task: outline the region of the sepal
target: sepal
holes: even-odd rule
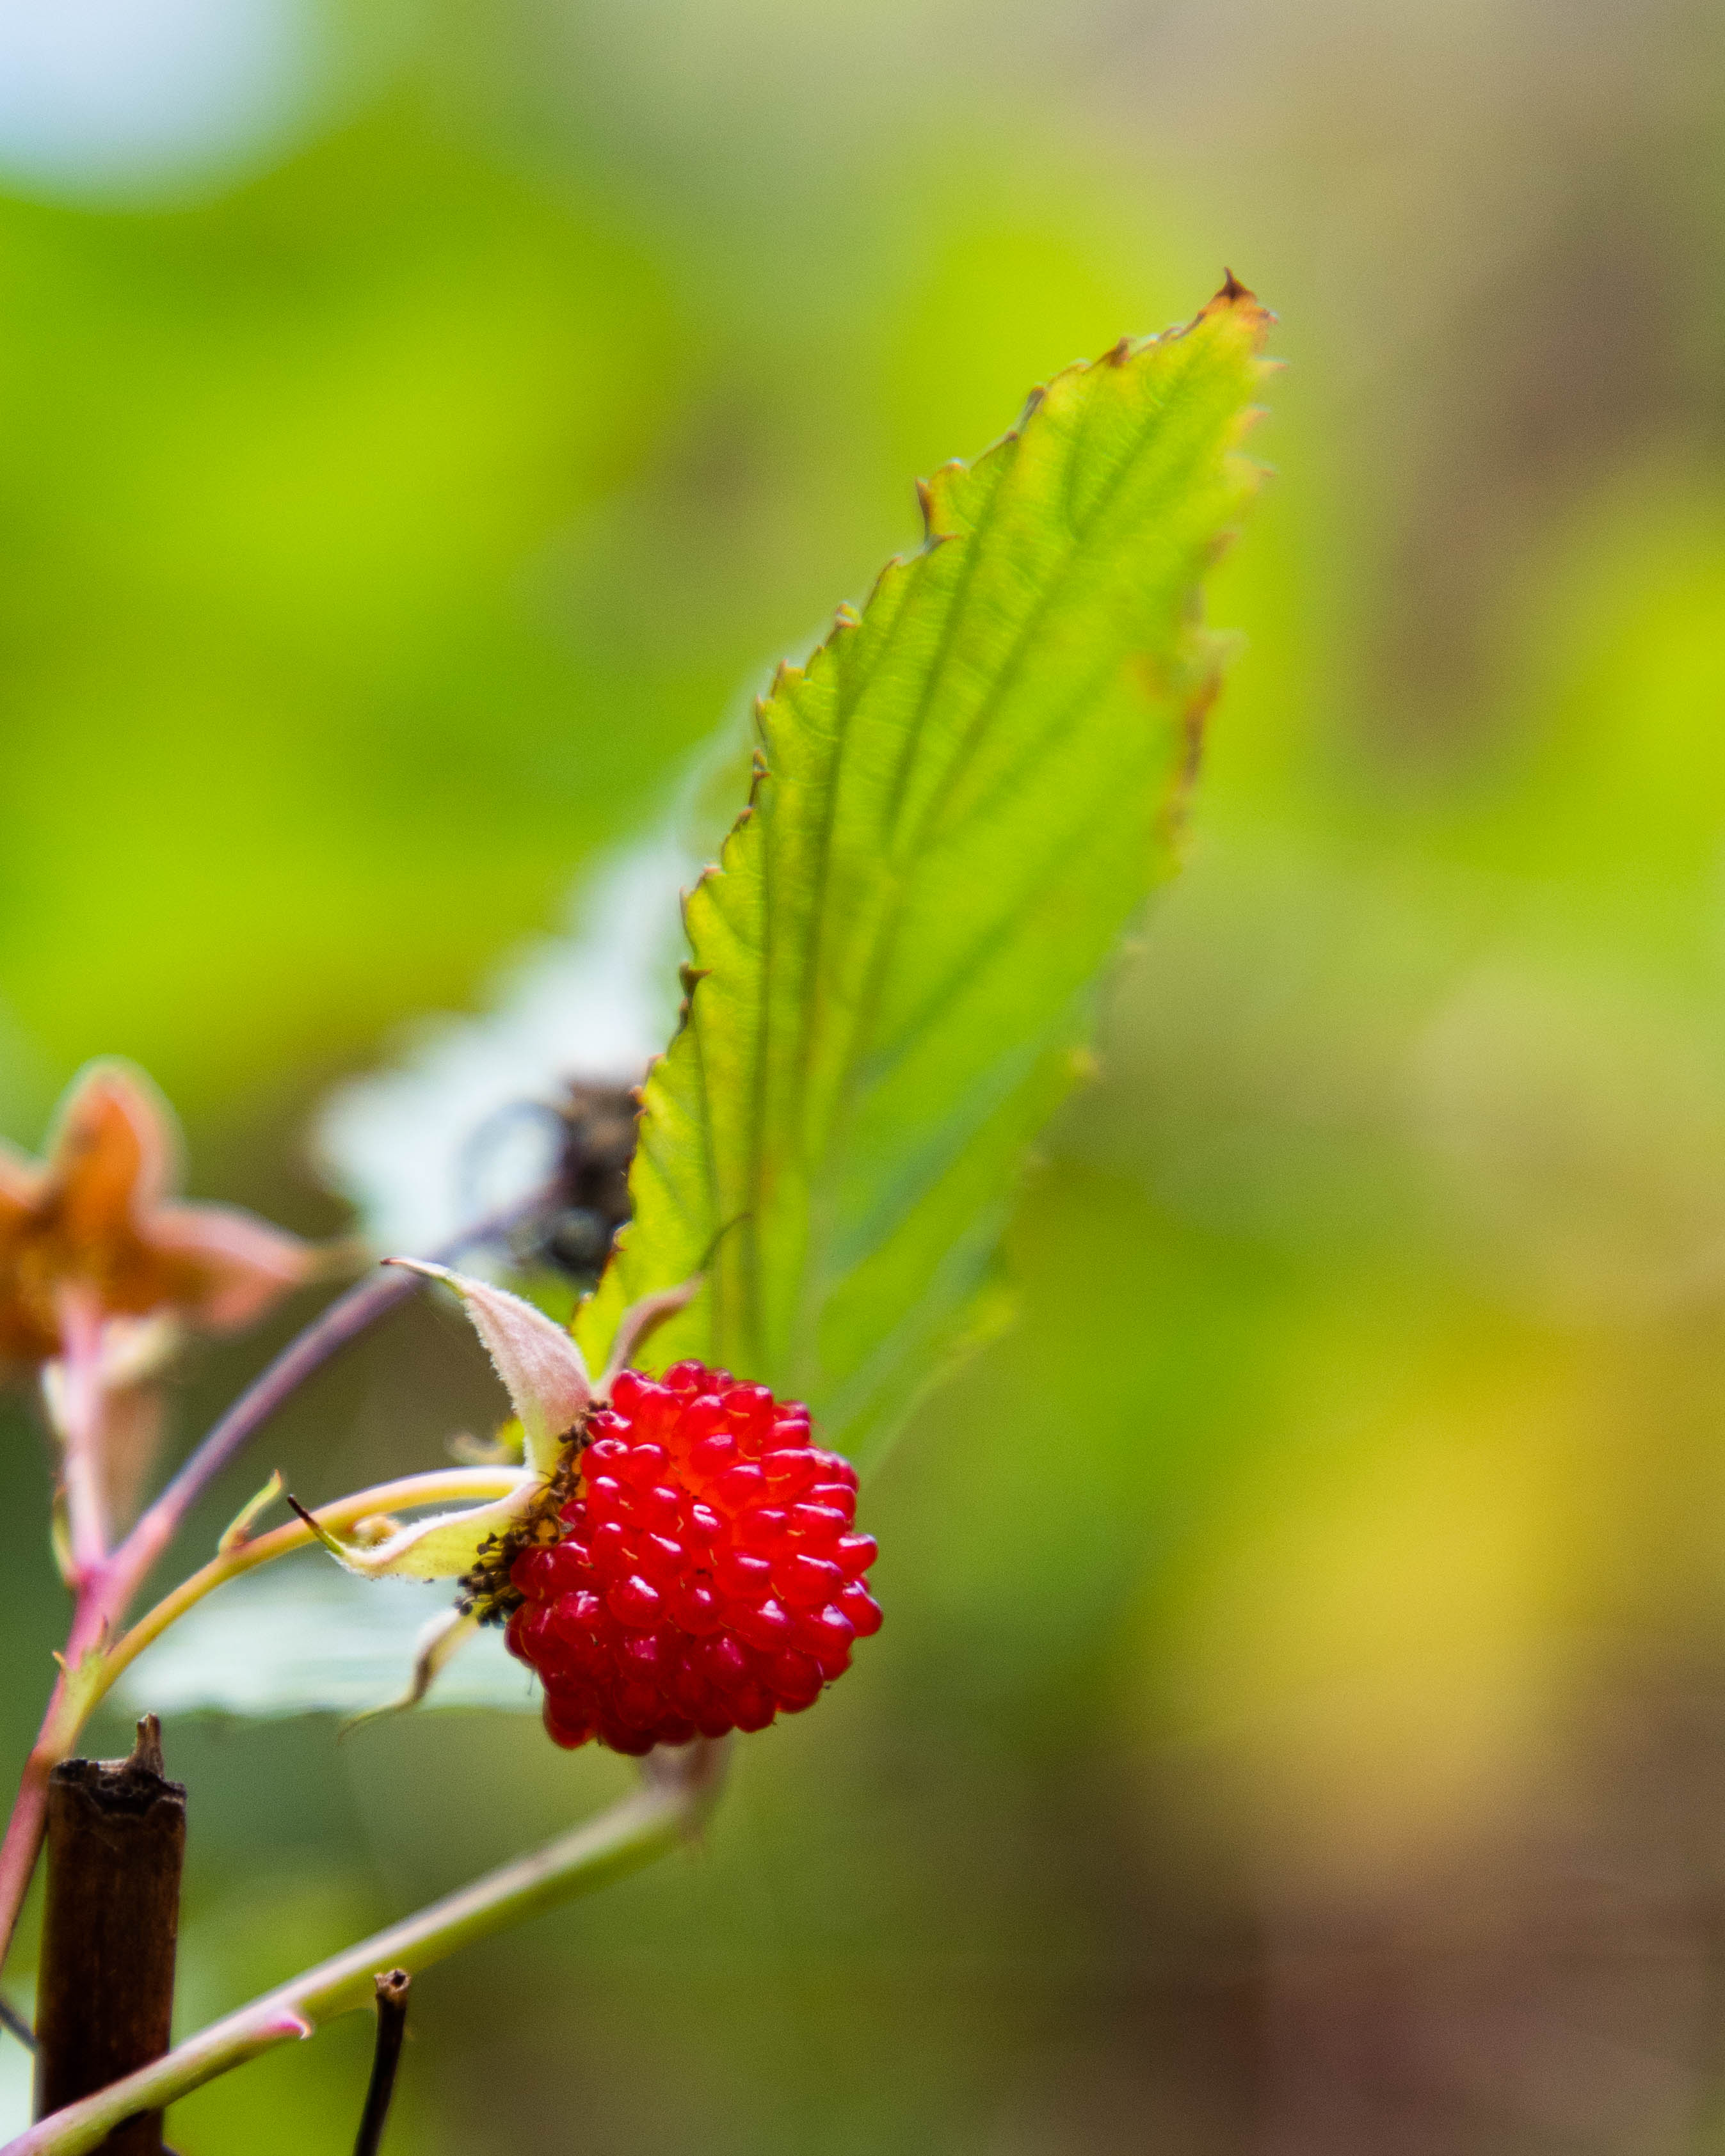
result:
[[[408,1688],[397,1697],[347,1717],[338,1733],[344,1738],[362,1725],[418,1707],[444,1667],[477,1631],[480,1621],[479,1614],[456,1607],[436,1614],[424,1629],[417,1644],[413,1669]]]
[[[340,1540],[290,1494],[285,1500],[320,1543],[349,1570],[367,1578],[397,1578],[432,1580],[463,1578],[475,1568],[483,1548],[520,1527],[546,1486],[542,1476],[524,1470],[516,1486],[506,1496],[476,1506],[432,1516],[396,1530],[380,1543],[368,1545]]]
[[[548,1479],[557,1468],[563,1443],[593,1404],[594,1393],[585,1361],[572,1337],[535,1306],[511,1293],[438,1265],[404,1257],[384,1260],[446,1285],[459,1296],[507,1391],[524,1430],[527,1462],[542,1479]]]

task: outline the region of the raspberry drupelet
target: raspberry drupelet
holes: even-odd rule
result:
[[[624,1370],[588,1424],[574,1496],[560,1509],[558,1539],[527,1548],[514,1559],[510,1581],[523,1599],[506,1626],[509,1648],[542,1677],[546,1729],[558,1744],[573,1748],[594,1738],[625,1754],[768,1725],[778,1713],[802,1712],[849,1666],[853,1640],[878,1630],[881,1615],[864,1581],[877,1551],[873,1538],[854,1531],[856,1472],[841,1456],[812,1445],[809,1410],[696,1362],[681,1362],[655,1380]]]

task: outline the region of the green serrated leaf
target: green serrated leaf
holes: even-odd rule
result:
[[[1223,648],[1199,625],[1199,582],[1245,507],[1259,475],[1237,449],[1261,373],[1266,313],[1232,281],[1191,326],[1061,372],[1033,398],[1019,426],[973,465],[949,465],[923,490],[927,542],[884,571],[860,618],[847,612],[805,669],[782,668],[762,706],[753,798],[685,908],[692,956],[684,1025],[647,1082],[632,1189],[635,1216],[577,1332],[599,1362],[627,1304],[705,1269],[707,1290],[654,1339],[652,1366],[694,1354],[809,1401],[834,1444],[865,1450],[958,1348],[999,1313],[989,1268],[1027,1148],[1080,1070],[1093,988],[1151,888],[1168,873]]]

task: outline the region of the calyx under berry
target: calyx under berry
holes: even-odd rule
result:
[[[369,1578],[462,1578],[513,1538],[526,1538],[561,1499],[554,1486],[593,1406],[603,1400],[629,1356],[654,1327],[686,1305],[701,1286],[698,1279],[644,1300],[624,1314],[606,1369],[595,1384],[574,1338],[536,1307],[508,1291],[432,1263],[407,1259],[385,1260],[444,1284],[459,1296],[506,1389],[522,1429],[526,1464],[509,1494],[482,1505],[430,1517],[402,1528],[374,1548],[344,1543],[311,1523],[321,1541],[349,1569]]]

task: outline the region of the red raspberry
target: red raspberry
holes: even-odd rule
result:
[[[802,1712],[849,1666],[853,1640],[878,1630],[881,1614],[864,1584],[876,1545],[854,1530],[856,1473],[843,1458],[811,1445],[809,1410],[695,1362],[684,1362],[656,1381],[625,1371],[588,1424],[575,1497],[562,1507],[560,1538],[521,1553],[510,1575],[523,1601],[508,1621],[507,1645],[543,1679],[547,1731],[565,1748],[597,1739],[623,1753],[768,1726],[779,1712]]]

